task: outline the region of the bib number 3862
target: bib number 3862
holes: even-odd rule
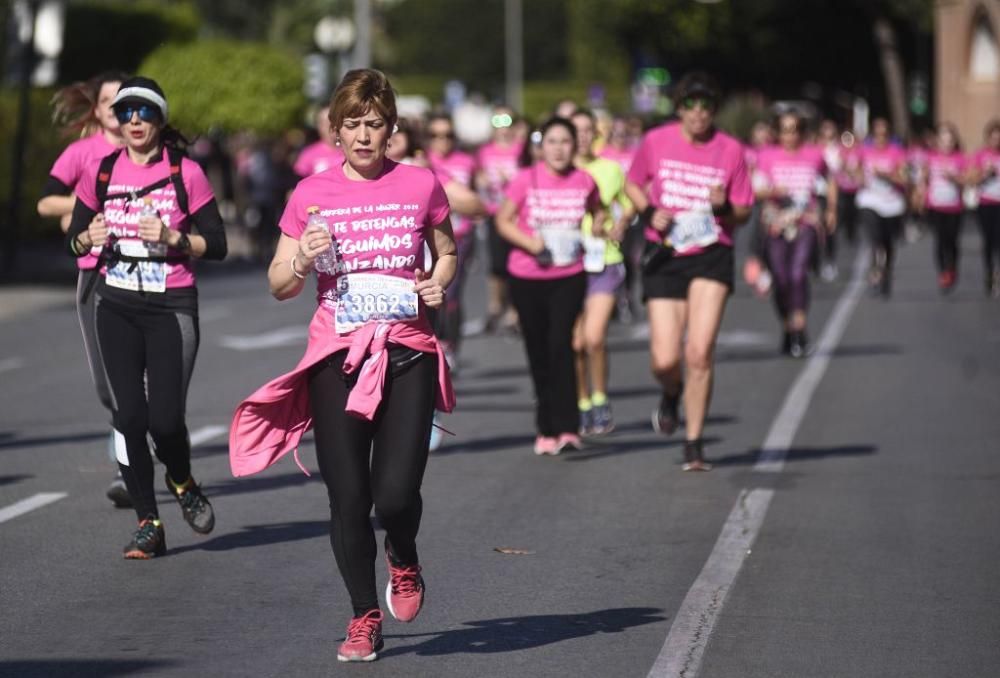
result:
[[[377,274],[356,273],[342,276],[338,281],[335,299],[335,328],[338,334],[349,332],[369,322],[394,322],[412,320],[418,316],[418,296],[413,290],[413,281],[400,277]]]

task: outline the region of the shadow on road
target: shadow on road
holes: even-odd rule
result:
[[[786,462],[807,461],[831,457],[868,455],[875,454],[878,448],[871,445],[844,445],[828,447],[805,447],[799,446],[789,449],[785,457]],[[741,453],[728,455],[708,460],[717,466],[727,466],[752,465],[756,463],[762,450],[758,448]]]
[[[296,487],[311,483],[322,483],[321,479],[318,474],[307,476],[297,469],[293,472],[277,475],[271,475],[255,476],[247,478],[231,479],[220,482],[209,484],[205,489],[209,497],[213,499],[219,496],[243,494],[290,487]]]
[[[444,456],[454,454],[490,452],[519,447],[530,449],[534,441],[534,434],[516,434],[491,437],[473,440],[465,440],[461,438],[447,439],[440,449],[432,452],[432,456]]]
[[[0,676],[8,676],[20,678],[52,678],[56,677],[77,678],[81,676],[100,676],[104,678],[111,678],[117,676],[125,676],[146,675],[153,670],[174,666],[176,662],[163,660],[62,659],[46,659],[44,660],[22,660],[0,661]]]
[[[224,534],[200,543],[174,548],[168,548],[168,555],[176,555],[190,551],[226,551],[316,538],[329,534],[329,520],[318,520],[245,526],[238,532]]]
[[[72,443],[83,443],[101,439],[107,439],[109,435],[108,430],[98,432],[91,432],[53,436],[45,436],[30,438],[19,438],[16,433],[6,432],[0,432],[0,449],[34,447]]]
[[[0,486],[15,484],[34,477],[33,475],[19,474],[14,475],[0,476]]]
[[[679,451],[684,443],[681,437],[670,439],[657,437],[634,440],[616,440],[588,441],[582,451],[564,453],[563,459],[568,462],[579,462],[650,450],[678,450],[678,456],[670,455],[669,460],[680,460]],[[716,437],[706,436],[702,438],[706,445],[711,445],[721,441]]]
[[[514,652],[603,633],[620,633],[629,628],[666,620],[656,608],[617,608],[582,614],[550,614],[466,622],[467,628],[430,634],[386,635],[387,638],[409,639],[431,636],[427,639],[414,645],[390,648],[381,653],[382,657],[410,654],[433,656],[453,654],[482,654]]]

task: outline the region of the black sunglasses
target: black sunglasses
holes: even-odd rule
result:
[[[131,105],[124,107],[120,107],[115,110],[115,115],[120,124],[124,124],[130,122],[134,114],[137,113],[141,121],[150,123],[159,121],[161,116],[158,108],[147,104],[143,104],[136,106]]]
[[[691,110],[699,107],[707,111],[714,111],[715,107],[715,102],[710,98],[702,96],[689,96],[691,97],[686,97],[681,101],[681,105],[684,109]]]

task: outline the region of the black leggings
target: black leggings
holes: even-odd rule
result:
[[[1000,270],[1000,204],[981,204],[978,209],[978,215],[983,242],[984,267],[987,278],[991,277],[995,271]]]
[[[421,484],[426,465],[436,395],[438,367],[435,355],[418,354],[402,365],[396,363],[389,370],[381,403],[374,420],[370,422],[347,414],[345,408],[353,378],[344,376],[342,367],[347,351],[341,351],[329,357],[311,371],[309,386],[318,464],[328,492],[331,513],[330,541],[339,570],[349,593],[355,616],[379,607],[375,579],[376,540],[370,518],[372,507],[386,534],[395,559],[406,564],[418,563],[416,540],[422,513]],[[399,354],[395,348],[390,355]]]
[[[873,210],[867,208],[860,210],[859,217],[866,229],[873,246],[872,252],[873,256],[873,262],[876,266],[884,265],[885,273],[890,274],[892,270],[895,242],[899,235],[902,227],[902,216],[886,217],[881,216]],[[884,254],[884,262],[879,261],[880,254]]]
[[[166,467],[171,478],[178,485],[190,477],[190,445],[185,419],[186,396],[199,344],[198,320],[196,315],[160,310],[137,311],[122,308],[101,297],[97,302],[97,330],[102,360],[111,392],[114,428],[125,438],[125,458],[118,457],[119,466],[138,518],[159,517],[154,491],[154,468],[146,437],[148,432],[154,442],[156,455]]]
[[[926,213],[935,235],[935,260],[939,271],[957,271],[959,256],[959,248],[958,244],[962,217],[961,213],[947,213],[928,209]]]
[[[518,313],[536,397],[536,427],[539,435],[550,437],[565,433],[577,433],[579,426],[574,355],[572,344],[574,323],[582,310],[586,288],[586,273],[581,273],[570,277],[552,280],[532,280],[510,277],[509,284],[513,303]]]
[[[853,192],[842,192],[838,195],[837,206],[837,220],[836,231],[845,234],[849,243],[853,245],[856,241],[857,235],[857,209],[855,200],[857,195]]]

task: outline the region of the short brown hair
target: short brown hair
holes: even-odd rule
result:
[[[390,127],[396,124],[397,114],[395,96],[388,78],[381,71],[373,69],[355,69],[347,72],[331,96],[329,118],[334,129],[339,129],[345,118],[361,117],[373,110],[384,119]]]

